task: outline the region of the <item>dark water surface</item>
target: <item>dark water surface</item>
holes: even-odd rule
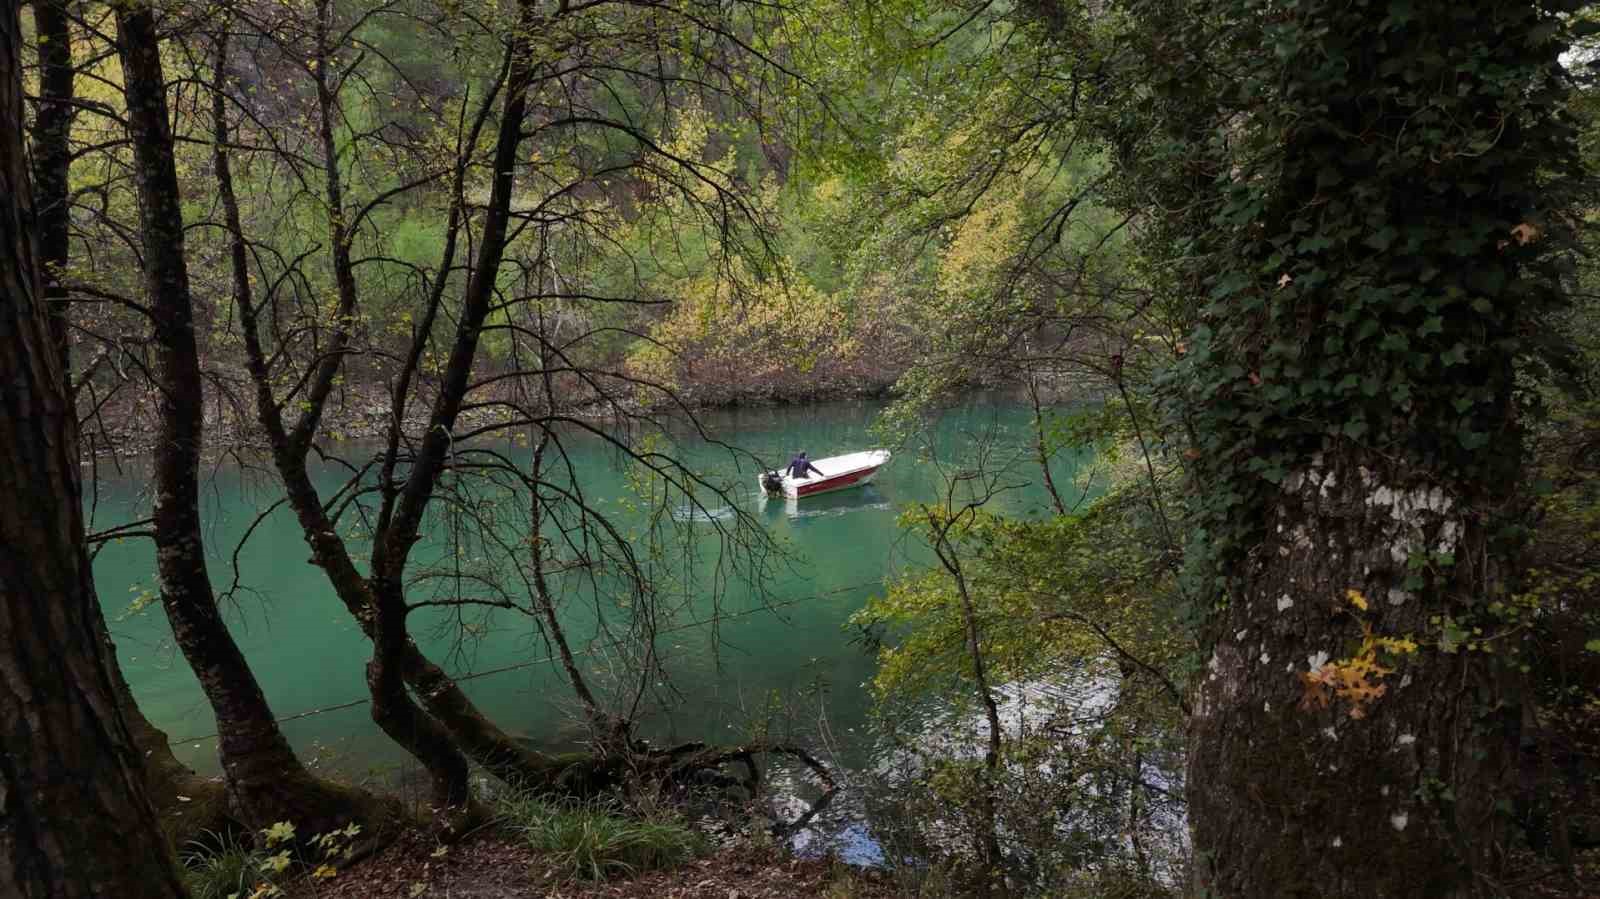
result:
[[[1027,450],[1032,438],[1024,408],[976,400],[946,413],[930,433],[935,465],[904,447],[869,487],[805,500],[766,500],[756,490],[754,464],[688,435],[660,448],[687,459],[698,474],[729,485],[733,501],[793,555],[759,592],[735,574],[714,591],[707,576],[718,569],[717,526],[732,521],[734,509],[708,498],[701,510],[677,501],[668,530],[691,534],[698,556],[689,564],[668,557],[656,563],[667,577],[662,604],[677,607],[656,641],[666,675],[650,685],[642,731],[658,740],[739,739],[757,722],[815,742],[824,716],[833,759],[847,768],[862,765],[873,661],[845,626],[847,618],[897,573],[925,565],[929,555],[901,535],[895,518],[908,504],[938,500],[943,488],[940,467],[969,462],[981,442],[999,448],[993,460],[1014,462],[1012,489],[997,502],[1019,515],[1042,511],[1046,500]],[[270,476],[223,464],[207,475],[204,496],[211,573],[219,594],[235,583],[230,623],[289,738],[302,753],[356,777],[395,771],[405,757],[369,720],[363,670],[370,648],[315,566],[292,515],[283,507],[256,521],[278,495]],[[581,740],[568,692],[533,621],[516,613],[475,609],[458,619],[435,609],[414,613],[411,627],[426,652],[458,676],[484,713],[541,748],[566,748]],[[128,680],[149,719],[172,735],[179,758],[201,771],[216,771],[214,720],[193,675],[175,649],[159,602],[134,612],[138,596],[155,588],[153,546],[143,539],[107,544],[94,563],[98,587]],[[880,446],[870,428],[881,407],[874,403],[835,403],[808,407],[726,411],[704,418],[714,435],[776,466],[800,448],[816,458]],[[641,527],[646,516],[615,453],[596,438],[573,434],[567,445],[574,469],[594,505]],[[562,613],[590,676],[602,690],[631,683],[629,660],[594,637],[600,618],[620,629],[630,613],[613,602],[570,601]],[[130,469],[101,483],[94,530],[147,515],[148,481]],[[457,557],[441,522],[431,522],[413,558],[436,567]],[[1078,460],[1062,459],[1053,473],[1059,485],[1070,485]],[[318,474],[327,496],[343,476],[331,467]],[[529,453],[509,443],[504,452],[520,461]],[[687,570],[701,580],[681,588]],[[468,545],[461,555],[490,551]]]

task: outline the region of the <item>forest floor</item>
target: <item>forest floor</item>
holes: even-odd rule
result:
[[[501,832],[488,828],[450,847],[441,847],[422,831],[409,831],[384,850],[323,881],[304,880],[289,894],[292,899],[365,899],[369,897],[402,897],[406,899],[603,899],[787,899],[791,897],[829,897],[833,899],[886,899],[900,894],[886,874],[851,867],[823,858],[798,858],[778,848],[743,845],[728,846],[678,867],[598,882],[571,879],[558,866]]]
[[[800,858],[774,846],[730,845],[678,867],[597,882],[571,879],[559,865],[529,849],[502,831],[487,829],[444,849],[422,830],[408,831],[384,850],[323,881],[303,880],[288,893],[288,899],[361,899],[385,897],[408,899],[727,899],[799,899],[806,896],[827,899],[888,899],[909,895],[885,872],[851,867],[827,858]],[[1534,899],[1582,899],[1600,894],[1600,852],[1580,853],[1571,879],[1548,872],[1525,876],[1544,867],[1525,858],[1524,878],[1514,878],[1513,894]]]

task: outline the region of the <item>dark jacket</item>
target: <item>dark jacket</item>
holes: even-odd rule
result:
[[[803,479],[807,477],[809,471],[820,476],[822,472],[813,465],[802,453],[793,458],[789,464],[787,472],[791,477]]]

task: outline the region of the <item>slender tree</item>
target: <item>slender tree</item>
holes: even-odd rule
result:
[[[70,357],[68,349],[66,304],[68,293],[63,283],[70,242],[70,216],[69,177],[72,158],[71,131],[75,113],[74,96],[75,67],[71,24],[66,4],[60,0],[41,0],[33,5],[40,67],[39,86],[40,98],[32,129],[33,181],[36,193],[42,273],[51,322],[70,392]]]
[[[362,93],[395,64],[378,53],[362,53],[364,22],[403,12],[384,8],[347,23],[336,4],[312,4],[307,12],[241,9],[241,25],[263,35],[304,78],[312,143],[280,158],[285,169],[321,157],[292,183],[316,185],[317,214],[327,216],[328,246],[270,254],[287,264],[263,266],[258,248],[274,239],[248,228],[235,178],[221,179],[240,329],[260,422],[315,563],[375,646],[369,676],[375,721],[433,770],[436,800],[450,806],[464,799],[465,768],[450,745],[492,773],[525,786],[581,791],[620,777],[631,752],[626,712],[605,711],[575,664],[555,610],[563,598],[546,571],[562,568],[602,596],[608,566],[639,601],[638,631],[646,644],[656,615],[642,563],[618,526],[568,482],[560,428],[590,429],[687,498],[716,491],[667,456],[634,450],[627,428],[656,422],[639,415],[614,432],[568,412],[577,405],[625,410],[625,400],[656,385],[629,380],[588,349],[623,329],[587,322],[559,342],[541,323],[545,310],[564,304],[649,303],[553,277],[556,231],[607,246],[609,183],[623,177],[693,197],[713,221],[755,217],[728,173],[668,144],[660,134],[610,110],[605,79],[621,78],[657,93],[661,119],[675,115],[674,85],[691,65],[728,65],[696,56],[701,46],[657,45],[648,26],[673,21],[693,37],[734,41],[731,24],[657,8],[544,6],[520,1],[515,21],[483,27],[448,11],[442,20],[501,50],[498,66],[442,107],[458,104],[455,127],[437,136],[456,146],[445,164],[401,133],[349,131],[350,108],[381,99]],[[445,670],[424,655],[409,634],[408,616],[419,607],[499,607],[524,614],[562,650],[565,672],[597,733],[593,755],[557,758],[528,749],[481,713]],[[529,494],[527,541],[495,544],[528,596],[481,577],[459,580],[454,588],[487,586],[487,594],[418,600],[408,595],[418,576],[415,552],[439,507],[471,507],[474,492],[508,487]],[[376,459],[351,466],[376,475],[373,489],[354,481],[325,496],[309,476],[310,454],[344,452],[321,443],[324,414],[355,367],[378,367],[388,378],[387,439]],[[440,204],[425,189],[445,184],[441,251],[434,269],[400,265],[365,233],[384,207],[405,200],[424,213]],[[407,338],[398,351],[384,347],[364,324],[378,301],[408,303]],[[364,521],[373,543],[370,574],[361,571],[340,522],[374,492],[377,506]],[[336,313],[298,296],[307,258],[327,263]],[[481,439],[525,432],[542,450],[531,473]],[[213,115],[219,158],[232,155],[227,110],[248,107],[236,90],[218,85],[227,103]],[[385,296],[389,283],[357,272],[402,270],[410,286]],[[386,185],[361,174],[378,158],[401,171]],[[647,647],[633,696],[617,704],[634,706],[652,679]],[[633,758],[640,765],[704,762],[705,756]],[[728,70],[714,69],[697,89],[723,88]],[[477,531],[486,543],[504,539],[493,524]],[[489,340],[501,342],[501,359],[484,358]],[[599,144],[612,148],[597,158],[585,148]],[[541,530],[560,535],[549,545],[539,542]],[[466,417],[498,412],[493,424]]]
[[[71,299],[67,267],[70,260],[73,198],[69,180],[76,153],[71,133],[80,100],[76,95],[77,67],[73,14],[62,0],[41,0],[33,5],[39,69],[39,97],[31,128],[30,141],[44,295],[69,397],[76,402],[83,380],[73,378],[73,356],[70,343]],[[114,649],[109,656],[113,679],[133,740],[144,760],[150,795],[169,835],[185,835],[220,826],[220,784],[213,779],[201,777],[175,758],[165,733],[152,725],[140,710],[122,674]],[[111,639],[97,611],[97,625],[108,645]]]
[[[75,414],[66,394],[63,367],[40,276],[32,193],[23,142],[21,30],[17,3],[0,10],[0,258],[0,489],[9,500],[0,514],[0,740],[0,894],[23,897],[178,897],[184,895],[171,849],[158,825],[145,788],[141,763],[118,704],[84,542]]]
[[[184,239],[184,227],[159,41],[151,6],[131,2],[117,8],[117,31],[140,212],[146,294],[155,329],[156,371],[161,394],[159,438],[156,444],[154,530],[162,601],[178,645],[201,683],[218,721],[219,747],[230,805],[239,818],[254,828],[290,820],[310,833],[325,832],[357,818],[365,820],[393,813],[360,792],[339,788],[314,778],[300,763],[277,724],[258,682],[223,620],[207,569],[199,506],[199,467],[203,448],[204,400]]]

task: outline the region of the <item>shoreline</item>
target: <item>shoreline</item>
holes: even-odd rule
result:
[[[679,403],[663,402],[655,404],[590,402],[565,413],[579,419],[602,420],[618,409],[628,415],[690,415],[728,410],[807,406],[836,402],[887,399],[894,397],[894,382],[841,386],[800,394],[749,391],[726,393],[707,400],[695,399],[693,389],[679,394]],[[137,395],[82,416],[81,466],[88,468],[103,460],[132,460],[150,456],[155,448],[158,411],[156,390],[148,389]],[[320,439],[339,442],[386,439],[391,419],[386,385],[371,383],[340,389],[330,400],[323,416]],[[203,454],[208,460],[234,452],[270,452],[270,447],[255,418],[253,408],[241,409],[237,404],[220,402],[215,390],[204,405],[206,445]],[[460,410],[456,430],[477,430],[509,422],[504,406],[488,405],[493,400]],[[417,437],[426,426],[431,403],[413,403],[404,420],[404,432]]]

